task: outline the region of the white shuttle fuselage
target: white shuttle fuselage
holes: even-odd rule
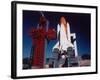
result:
[[[66,22],[66,26],[65,27],[64,23],[58,24],[57,27],[57,36],[58,40],[56,44],[54,45],[53,49],[57,48],[58,49],[61,51],[67,51],[68,46],[69,47],[73,47],[73,43],[72,45],[71,40],[70,36],[71,38],[70,33],[70,27],[68,22]]]

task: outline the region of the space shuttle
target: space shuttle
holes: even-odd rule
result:
[[[71,37],[70,30],[70,26],[68,21],[66,21],[64,17],[61,17],[60,20],[60,22],[57,26],[57,43],[54,45],[53,50],[57,48],[58,49],[61,51],[66,51],[67,53],[67,49],[68,47],[72,47],[73,49],[74,46],[71,42]]]

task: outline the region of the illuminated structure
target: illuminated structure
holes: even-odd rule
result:
[[[32,59],[31,64],[32,68],[43,68],[44,67],[45,55],[45,40],[49,39],[47,40],[49,40],[57,38],[56,37],[56,33],[54,29],[50,29],[48,28],[47,30],[48,25],[47,27],[47,21],[45,17],[43,16],[41,16],[40,19],[38,27],[35,29],[31,29],[31,34],[32,42],[33,50],[32,55]]]

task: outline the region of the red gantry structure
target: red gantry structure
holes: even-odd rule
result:
[[[41,16],[40,19],[38,28],[33,29],[35,28],[31,29],[32,46],[34,47],[34,49],[32,55],[32,61],[31,62],[32,68],[43,68],[44,66],[45,51],[45,40],[49,40],[56,39],[56,31],[53,29],[49,29],[49,27],[47,31],[46,29],[47,25],[47,21],[45,17],[43,16]]]

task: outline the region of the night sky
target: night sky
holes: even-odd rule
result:
[[[61,16],[62,16],[66,17],[64,18],[67,19],[70,25],[71,33],[76,33],[76,37],[78,52],[79,55],[88,54],[92,53],[91,52],[91,48],[90,50],[91,43],[90,45],[91,41],[90,42],[91,38],[91,34],[90,30],[91,31],[90,27],[91,21],[90,23],[91,19],[90,20],[91,16],[90,14],[77,13],[57,12],[47,12],[41,11],[45,14],[44,15],[49,22],[49,28],[55,28],[55,30],[57,29],[57,25]],[[30,55],[32,44],[32,40],[30,36],[29,37],[29,32],[32,27],[36,28],[38,24],[39,20],[39,19],[41,15],[40,11],[30,11],[24,10],[23,13],[23,57],[26,58],[24,57],[29,57]],[[52,57],[53,53],[52,55],[52,47],[56,44],[57,40],[53,40],[49,41],[49,42],[46,48],[46,57]]]

